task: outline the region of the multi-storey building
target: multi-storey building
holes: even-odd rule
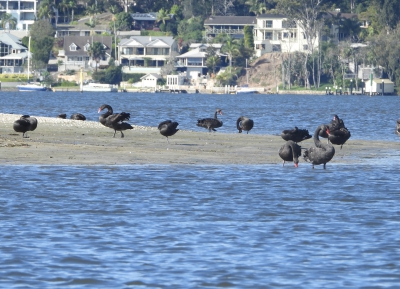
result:
[[[254,30],[254,40],[256,55],[259,56],[269,52],[292,52],[296,51],[305,52],[309,52],[307,41],[305,37],[304,32],[294,21],[289,21],[286,16],[277,14],[263,14],[258,16],[257,17],[257,24]]]
[[[17,19],[16,30],[29,30],[29,26],[33,24],[35,20],[39,1],[37,0],[0,0],[0,16],[6,13],[10,14]]]

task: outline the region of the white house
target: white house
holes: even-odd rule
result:
[[[225,57],[227,55],[221,54],[220,50],[223,44],[213,43],[215,44],[192,43],[190,46],[189,51],[176,57],[178,61],[177,62],[177,67],[179,67],[186,72],[186,77],[190,79],[195,79],[202,76],[206,74],[207,64],[206,65],[207,57],[207,52],[209,48],[214,49],[215,54],[219,57]]]
[[[160,75],[156,73],[150,73],[145,75],[140,78],[142,82],[142,87],[154,87],[154,89],[157,85],[157,80],[162,78],[161,75]]]
[[[122,69],[124,73],[160,73],[161,69],[173,55],[177,53],[178,49],[176,41],[170,36],[162,36],[158,37],[146,36],[133,36],[128,39],[121,39],[121,40],[118,46],[119,63],[123,65]]]
[[[0,16],[5,13],[10,14],[17,19],[17,24],[15,30],[25,30],[27,31],[34,22],[37,17],[38,3],[40,2],[37,0],[22,0],[18,1],[0,0]],[[6,30],[7,29],[11,28],[6,26]]]
[[[286,16],[278,14],[263,14],[258,16],[257,17],[257,24],[254,29],[254,36],[255,52],[258,57],[266,53],[273,52],[292,52],[297,51],[304,52],[308,52],[308,46],[304,32],[296,22],[288,20]],[[315,44],[317,46],[317,40]]]
[[[370,94],[374,95],[379,94],[393,94],[394,92],[394,83],[388,79],[381,79],[375,78],[371,80],[365,80],[365,92],[367,95]]]

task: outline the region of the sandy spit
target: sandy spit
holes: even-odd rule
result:
[[[34,116],[38,119],[38,126],[36,130],[27,132],[29,138],[22,138],[22,133],[16,133],[13,129],[13,122],[18,119],[20,115],[6,114],[0,114],[0,162],[4,165],[122,165],[145,164],[196,165],[243,165],[278,164],[282,162],[278,154],[279,149],[285,141],[279,136],[231,133],[180,131],[170,138],[170,144],[159,132],[155,127],[134,126],[134,130],[125,131],[125,138],[120,138],[119,132],[113,139],[113,131],[97,122],[89,121],[81,121]],[[398,143],[394,142],[350,140],[341,148],[335,145],[336,153],[331,163],[361,163],[366,160],[386,158],[390,157],[390,152],[398,149]],[[303,148],[313,147],[313,141],[309,140],[301,143]],[[300,165],[312,166],[301,159]]]

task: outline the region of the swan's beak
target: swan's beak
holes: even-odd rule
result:
[[[98,111],[99,114],[101,112],[101,108],[99,108]]]
[[[295,168],[298,168],[298,163],[296,163],[294,164]]]
[[[222,111],[219,111],[219,114],[222,115],[223,114]]]

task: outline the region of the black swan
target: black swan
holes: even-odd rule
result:
[[[158,129],[160,132],[160,134],[166,137],[169,144],[169,140],[168,137],[173,135],[180,130],[176,127],[180,124],[177,122],[172,122],[171,120],[167,120],[162,122],[158,125]]]
[[[198,119],[198,121],[197,126],[206,128],[207,129],[211,132],[211,130],[216,131],[215,128],[221,127],[223,124],[223,122],[218,119],[217,116],[218,113],[222,115],[222,110],[220,109],[218,109],[215,111],[214,118],[210,118]]]
[[[327,127],[324,125],[320,125],[316,130],[313,137],[314,139],[315,147],[312,147],[304,151],[303,158],[304,156],[305,161],[312,163],[312,166],[314,169],[314,165],[318,165],[322,164],[324,165],[324,169],[326,169],[326,163],[330,161],[333,157],[335,153],[335,150],[333,146],[329,144],[322,144],[322,143],[319,139],[319,135],[321,130],[327,130]]]
[[[72,120],[82,120],[82,121],[86,120],[86,118],[83,114],[77,113],[73,114],[72,114],[70,118]]]
[[[242,133],[243,130],[248,132],[252,129],[254,125],[254,121],[251,119],[244,116],[238,117],[236,125],[239,132],[240,133]]]
[[[400,119],[397,120],[396,132],[399,136],[400,134]]]
[[[299,160],[298,159],[301,155],[301,147],[291,140],[289,140],[280,148],[279,152],[279,156],[283,159],[283,165],[284,167],[285,161],[293,161],[296,168],[298,167]]]
[[[291,130],[284,130],[281,132],[281,136],[284,140],[288,141],[290,140],[295,142],[296,143],[300,142],[304,140],[310,139],[312,137],[307,129],[298,129],[297,127],[293,127],[295,128]]]
[[[343,127],[346,131],[347,130],[342,119],[341,119],[336,115],[334,115],[334,116],[330,123],[329,124],[325,124],[326,127],[329,128],[330,132],[331,132],[342,129]],[[322,131],[320,131],[319,137],[328,138],[328,144],[330,141],[328,134],[326,130]],[[350,132],[348,133],[350,134]],[[350,135],[348,136],[350,137]]]
[[[37,120],[35,117],[31,117],[28,115],[24,115],[19,118],[21,119],[16,120],[13,125],[13,129],[17,132],[21,132],[23,133],[22,138],[29,137],[24,134],[28,131],[34,131],[37,127]]]
[[[123,130],[132,129],[134,128],[128,123],[124,122],[125,120],[129,120],[130,118],[130,113],[120,112],[122,113],[113,113],[113,110],[111,106],[106,104],[104,104],[99,108],[98,112],[99,114],[102,110],[107,109],[106,113],[100,115],[99,119],[100,123],[107,127],[114,129],[114,136],[112,137],[115,137],[116,131],[120,131],[121,135],[121,139],[122,138],[124,137]]]
[[[57,118],[66,119],[67,115],[64,113],[60,114],[57,116]]]
[[[333,144],[342,146],[340,148],[342,149],[343,144],[349,139],[351,135],[347,128],[342,128],[331,131],[328,127],[326,131],[328,135],[328,140]]]

